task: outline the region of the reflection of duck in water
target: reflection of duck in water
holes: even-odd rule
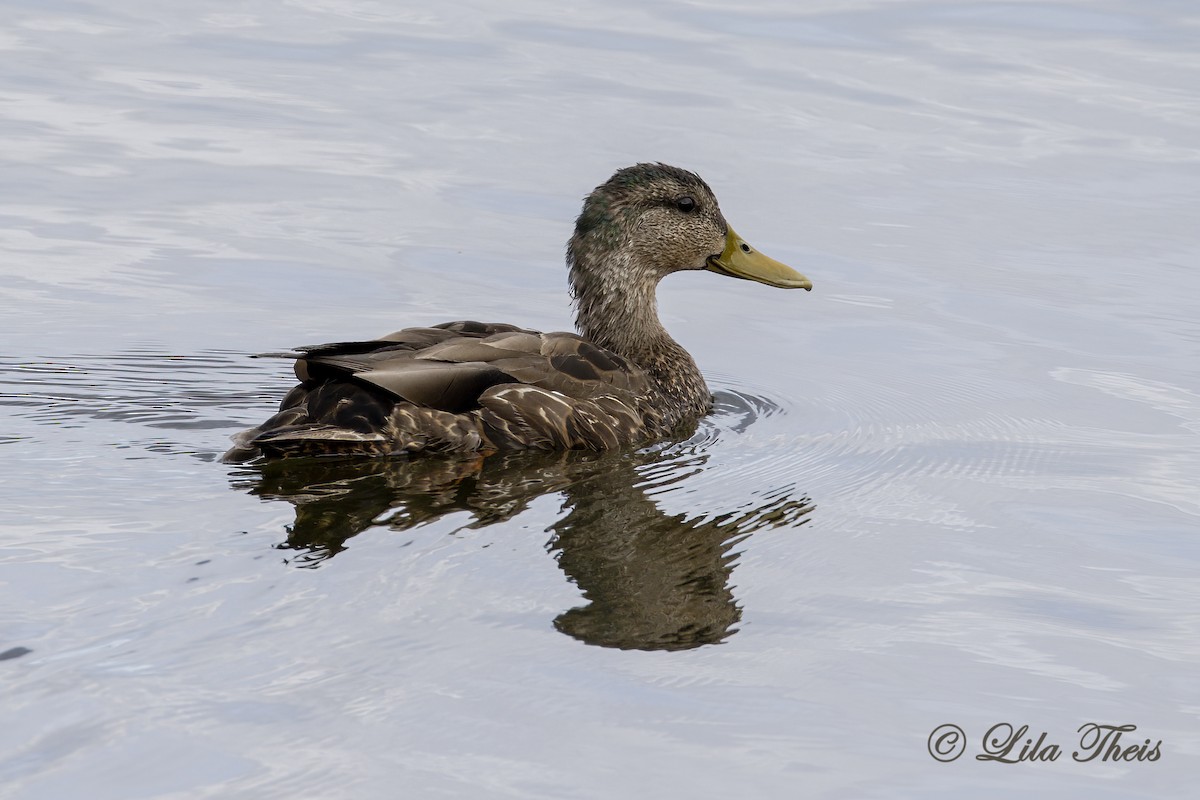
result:
[[[642,164],[620,170],[587,198],[568,247],[569,278],[577,310],[576,322],[581,334],[533,332],[508,325],[463,322],[403,330],[374,341],[332,344],[299,349],[294,354],[300,384],[287,394],[278,413],[258,427],[240,433],[226,461],[323,454],[487,453],[510,450],[603,450],[664,437],[706,413],[712,405],[708,387],[690,355],[666,333],[656,314],[655,292],[659,280],[673,272],[702,269],[783,288],[812,288],[806,277],[752,249],[728,226],[709,187],[693,173],[661,164]]]
[[[559,565],[584,594],[590,604],[570,609],[555,619],[555,628],[587,643],[624,649],[667,650],[687,649],[721,641],[735,631],[742,612],[733,595],[730,578],[738,556],[731,550],[754,531],[767,527],[802,524],[812,506],[807,498],[792,500],[790,490],[758,498],[740,508],[712,518],[665,514],[646,494],[633,465],[626,461],[623,468],[603,471],[566,489],[566,515],[553,525],[552,549],[556,551]],[[704,462],[703,455],[691,461]]]
[[[556,628],[587,643],[626,649],[684,649],[720,641],[731,633],[741,614],[729,584],[736,557],[731,548],[759,528],[802,524],[812,507],[807,498],[793,499],[790,487],[758,495],[736,508],[712,517],[667,514],[648,496],[698,469],[709,459],[704,450],[682,443],[653,452],[530,452],[498,454],[482,459],[355,460],[295,459],[257,465],[235,479],[236,485],[266,499],[286,499],[296,507],[296,519],[282,547],[303,552],[296,562],[311,567],[343,550],[349,538],[373,526],[403,531],[453,512],[468,511],[473,518],[466,528],[479,528],[512,518],[543,493],[562,492],[565,514],[552,525],[551,548],[564,572],[583,592],[589,604],[566,611],[555,620]],[[718,396],[718,411],[726,397]]]

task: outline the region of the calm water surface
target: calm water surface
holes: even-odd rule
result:
[[[413,798],[1191,796],[1199,764],[1200,554],[1200,270],[1200,10],[1176,0],[750,2],[423,4],[335,0],[172,4],[8,1],[0,7],[0,455],[0,504],[0,796],[7,798]],[[637,452],[412,465],[347,463],[237,469],[216,463],[230,433],[265,417],[291,382],[286,364],[247,354],[463,318],[569,328],[562,250],[581,197],[618,167],[643,159],[673,162],[705,175],[740,234],[814,279],[811,295],[696,274],[670,278],[660,291],[663,320],[709,375],[719,407],[690,437]],[[1136,724],[1126,743],[1163,740],[1158,762],[1072,762],[1078,726]],[[1065,750],[1059,761],[1008,765],[975,761],[985,730],[1004,721]],[[926,752],[930,731],[949,722],[967,731],[967,756],[943,765]]]

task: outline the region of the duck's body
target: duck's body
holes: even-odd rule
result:
[[[540,333],[504,324],[453,322],[429,328],[408,328],[374,341],[300,348],[295,369],[302,382],[286,396],[278,413],[257,428],[241,433],[225,460],[241,461],[264,456],[347,454],[456,453],[518,449],[607,449],[666,434],[687,417],[697,416],[707,409],[671,402],[641,368],[571,333]]]
[[[709,411],[712,400],[699,369],[688,353],[666,333],[656,314],[655,289],[660,278],[677,270],[705,269],[787,288],[812,288],[802,275],[753,251],[726,225],[710,189],[697,175],[666,165],[641,164],[620,171],[588,197],[567,251],[579,333],[540,333],[505,324],[454,322],[427,328],[408,328],[376,340],[299,348],[292,354],[299,383],[285,398],[278,413],[258,427],[239,433],[224,460],[235,461],[303,455],[461,453],[519,449],[608,449],[660,438]]]

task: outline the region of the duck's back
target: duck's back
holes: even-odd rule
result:
[[[238,434],[224,460],[233,462],[303,455],[442,453],[529,449],[610,449],[658,434],[663,422],[655,406],[653,381],[635,364],[572,333],[541,333],[509,325],[459,321],[431,327],[405,329],[376,340],[318,345],[275,355],[295,358],[295,371],[301,382],[286,395],[278,413],[261,425]]]

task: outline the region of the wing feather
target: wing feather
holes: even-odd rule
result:
[[[643,369],[573,333],[541,333],[505,324],[458,321],[430,327],[402,329],[375,340],[306,346],[284,355],[296,356],[295,371],[301,383],[289,392],[275,417],[235,437],[236,446],[225,455],[228,460],[325,453],[388,453],[509,449],[607,449],[630,443],[658,424],[658,414],[650,404],[653,385]]]

